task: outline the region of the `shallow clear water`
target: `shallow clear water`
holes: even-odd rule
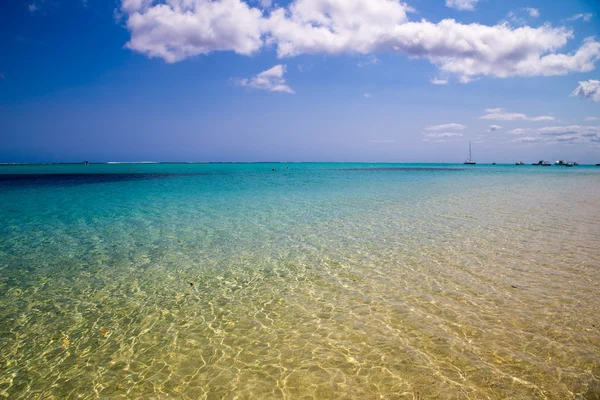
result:
[[[124,164],[76,166],[70,165],[0,167],[0,397],[14,398],[307,399],[350,398],[555,399],[600,398],[600,167],[473,166],[421,164]]]

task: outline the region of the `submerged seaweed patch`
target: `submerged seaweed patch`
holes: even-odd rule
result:
[[[90,173],[86,174],[0,174],[0,185],[20,187],[21,186],[68,186],[104,183],[152,180],[191,176],[204,176],[209,174],[192,173],[194,174],[170,173]]]

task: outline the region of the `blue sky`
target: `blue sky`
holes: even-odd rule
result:
[[[520,1],[478,0],[410,0],[404,4],[394,0],[296,0],[292,2],[225,0],[128,0],[109,2],[97,0],[30,0],[3,4],[0,70],[0,162],[113,161],[159,160],[164,161],[426,161],[461,162],[468,156],[468,142],[473,141],[474,157],[479,162],[504,162],[566,159],[589,163],[600,162],[600,74],[597,69],[600,48],[600,5],[592,0]]]

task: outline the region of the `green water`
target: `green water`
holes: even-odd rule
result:
[[[600,399],[600,167],[477,166],[418,164],[120,164],[96,165],[0,166],[0,396],[12,399],[58,398],[253,399],[428,399]]]

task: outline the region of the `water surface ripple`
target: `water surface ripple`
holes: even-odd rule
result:
[[[0,397],[15,399],[135,399],[403,399],[600,399],[600,170],[592,167],[538,169],[534,167],[347,164],[155,164],[149,165],[29,166],[2,167],[0,184]]]

